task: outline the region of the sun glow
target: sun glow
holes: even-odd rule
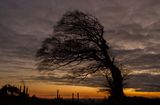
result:
[[[73,94],[74,92],[75,98],[77,93],[81,94],[80,95],[80,98],[94,98],[98,99],[96,98],[104,99],[102,98],[106,97],[110,95],[106,93],[99,92],[99,88],[93,87],[80,86],[66,85],[45,85],[44,83],[41,83],[37,84],[33,86],[31,86],[30,93],[33,95],[34,94],[38,96],[38,97],[45,98],[56,98],[56,93],[58,89],[61,97],[62,98],[71,98],[72,96],[72,92]],[[151,98],[160,98],[160,92],[146,92],[136,91],[136,89],[132,88],[126,88],[125,87],[124,92],[126,95],[127,96],[132,96],[130,97],[137,96]]]
[[[160,98],[160,92],[147,92],[135,91],[138,89],[130,88],[126,88],[124,91],[127,96],[132,96],[130,97],[137,96],[149,98]]]
[[[59,91],[59,95],[60,93],[61,98],[72,98],[72,94],[73,92],[76,98],[77,93],[81,94],[80,95],[80,98],[105,98],[103,97],[107,95],[105,93],[97,92],[100,90],[97,88],[91,87],[81,86],[65,85],[55,85],[53,84],[47,85],[44,83],[36,83],[33,85],[30,84],[30,94],[32,95],[36,95],[37,97],[46,98],[56,98],[56,93],[58,89]]]
[[[57,94],[57,90],[59,90],[60,97],[63,98],[72,98],[72,94],[74,94],[75,98],[77,97],[77,93],[79,93],[81,99],[83,98],[87,99],[91,98],[98,99],[104,99],[102,98],[107,97],[110,95],[106,92],[99,92],[99,89],[101,88],[95,87],[80,86],[68,85],[59,85],[55,83],[49,83],[43,82],[31,81],[29,82],[30,81],[26,82],[26,86],[29,88],[29,92],[30,96],[36,95],[37,97],[44,98],[48,98],[52,99],[56,98]],[[140,89],[130,88],[125,88],[124,91],[125,95],[128,96],[134,97],[135,96],[141,97],[154,98],[160,98],[160,92],[147,92],[137,91]],[[12,85],[19,86],[23,84],[16,83]],[[2,83],[1,84],[2,86]]]

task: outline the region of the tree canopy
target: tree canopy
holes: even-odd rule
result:
[[[104,28],[100,23],[97,18],[89,14],[87,14],[77,10],[73,10],[75,11],[69,11],[65,13],[62,17],[56,24],[54,27],[54,31],[53,35],[43,41],[41,48],[37,51],[37,57],[39,61],[38,69],[43,70],[66,70],[73,74],[72,75],[72,76],[85,78],[88,74],[90,74],[94,73],[98,71],[103,71],[110,70],[113,80],[114,87],[113,90],[115,90],[115,94],[118,94],[119,96],[123,95],[122,84],[122,76],[120,71],[118,67],[116,67],[114,60],[110,55],[109,51],[109,47],[107,43],[103,37],[104,33]]]

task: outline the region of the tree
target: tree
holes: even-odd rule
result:
[[[104,27],[99,23],[98,19],[93,16],[89,14],[87,14],[77,10],[73,10],[75,11],[69,11],[64,14],[54,27],[54,31],[53,35],[43,41],[41,48],[37,51],[37,57],[39,61],[38,68],[38,69],[43,70],[64,70],[68,71],[72,73],[71,76],[85,78],[90,74],[95,73],[99,71],[106,71],[110,70],[112,79],[113,81],[112,92],[112,96],[118,98],[124,96],[122,82],[122,77],[120,69],[116,66],[115,62],[114,57],[112,57],[109,51],[109,47],[107,43],[103,37],[104,31]]]
[[[24,96],[22,97],[27,97],[30,95],[26,92],[28,92],[28,88],[27,87],[26,89],[24,85],[24,89],[23,91],[20,90],[22,89],[15,86],[8,84],[7,84],[3,86],[2,87],[0,90],[0,96],[4,97],[7,96],[22,96],[20,97]]]

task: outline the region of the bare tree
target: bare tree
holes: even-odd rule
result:
[[[51,37],[44,40],[41,47],[37,52],[37,57],[39,61],[38,69],[43,70],[65,70],[73,74],[71,76],[85,78],[90,74],[95,73],[98,71],[106,71],[110,70],[113,82],[112,91],[113,89],[112,96],[113,96],[117,98],[124,96],[122,82],[123,80],[120,69],[116,66],[114,59],[111,55],[110,56],[109,49],[110,49],[107,43],[103,37],[104,32],[104,28],[103,27],[95,17],[89,14],[87,14],[77,10],[73,10],[75,11],[70,11],[66,12],[63,16],[57,23],[54,27],[54,32],[52,36]]]

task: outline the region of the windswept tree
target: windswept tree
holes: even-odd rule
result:
[[[112,79],[112,96],[118,98],[124,96],[122,82],[123,80],[122,75],[120,70],[116,65],[114,60],[109,51],[109,47],[103,36],[104,34],[104,28],[95,17],[89,14],[87,14],[77,10],[73,10],[75,11],[69,11],[64,14],[54,27],[54,30],[53,35],[43,41],[41,48],[37,51],[37,57],[39,61],[38,65],[38,69],[43,70],[65,70],[72,76],[80,78],[85,78],[90,74],[97,73],[95,72],[102,71],[110,71]]]

